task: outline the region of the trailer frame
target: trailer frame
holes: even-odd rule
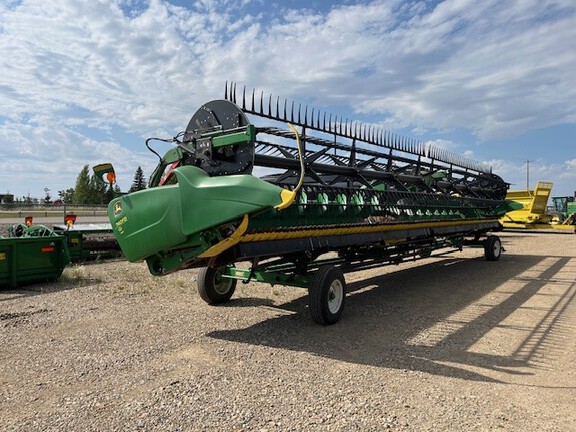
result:
[[[379,234],[378,242],[374,236],[370,244],[361,243],[367,239],[357,236],[323,245],[322,240],[326,241],[326,237],[318,237],[314,243],[311,237],[301,239],[309,245],[302,250],[303,242],[290,243],[286,245],[278,244],[279,240],[261,241],[259,245],[241,242],[234,248],[235,260],[219,267],[213,262],[211,266],[201,268],[198,278],[197,288],[202,299],[209,304],[220,304],[228,302],[234,293],[238,282],[247,283],[254,281],[274,285],[290,286],[308,289],[308,303],[311,316],[316,323],[324,325],[334,324],[339,321],[344,309],[346,293],[345,273],[391,265],[397,265],[407,261],[415,261],[433,256],[437,257],[460,251],[465,247],[483,247],[485,259],[489,261],[498,261],[504,249],[500,237],[489,233],[502,229],[496,221],[485,221],[481,223],[432,228],[414,227],[410,229],[393,230]],[[241,262],[246,262],[248,266],[237,266]]]

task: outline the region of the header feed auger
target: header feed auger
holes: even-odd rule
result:
[[[159,156],[160,162],[150,179],[150,188],[117,198],[110,203],[109,214],[116,236],[126,258],[131,261],[146,260],[151,274],[160,275],[186,268],[203,267],[199,276],[199,293],[207,303],[221,303],[231,299],[238,279],[308,287],[311,313],[316,323],[334,324],[342,313],[345,297],[344,271],[429,256],[433,251],[449,247],[456,250],[499,228],[498,219],[508,211],[505,198],[508,185],[487,167],[430,145],[347,120],[262,94],[238,92],[235,84],[226,84],[225,99],[207,102],[194,114],[185,131],[169,141],[176,145],[161,158],[146,142],[149,149]],[[489,235],[483,243],[487,260],[497,260],[502,250],[499,237]],[[251,261],[250,270],[233,267],[237,261]],[[319,259],[327,252],[337,252],[328,259]]]

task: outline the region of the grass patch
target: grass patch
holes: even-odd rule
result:
[[[93,274],[87,266],[83,265],[72,265],[66,267],[61,275],[60,280],[65,283],[74,283],[81,286],[96,283],[101,283],[103,279]]]

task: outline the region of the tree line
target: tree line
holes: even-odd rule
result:
[[[84,165],[77,178],[74,188],[58,191],[59,200],[63,203],[68,204],[107,204],[116,196],[122,192],[117,183],[112,187],[104,182],[94,174],[90,174],[89,165]],[[142,168],[138,166],[131,186],[128,193],[146,189],[146,180]],[[51,197],[47,191],[44,201],[45,205],[53,202]]]

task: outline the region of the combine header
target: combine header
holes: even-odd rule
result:
[[[150,188],[113,199],[109,207],[109,218],[125,257],[131,261],[146,260],[151,274],[162,275],[179,270],[200,267],[198,289],[202,298],[210,304],[226,302],[231,298],[238,280],[308,287],[311,316],[319,324],[332,324],[339,320],[345,301],[345,283],[343,272],[429,256],[435,251],[442,253],[461,249],[463,245],[483,245],[487,260],[497,260],[503,250],[498,236],[486,235],[501,228],[498,221],[509,209],[505,200],[508,185],[488,167],[427,144],[393,134],[261,93],[238,91],[235,84],[226,84],[225,99],[207,102],[194,114],[185,130],[172,139],[149,138],[145,145],[161,159],[150,179]],[[162,157],[149,146],[153,139],[173,143],[174,147]],[[242,261],[251,263],[238,269],[235,264]]]

